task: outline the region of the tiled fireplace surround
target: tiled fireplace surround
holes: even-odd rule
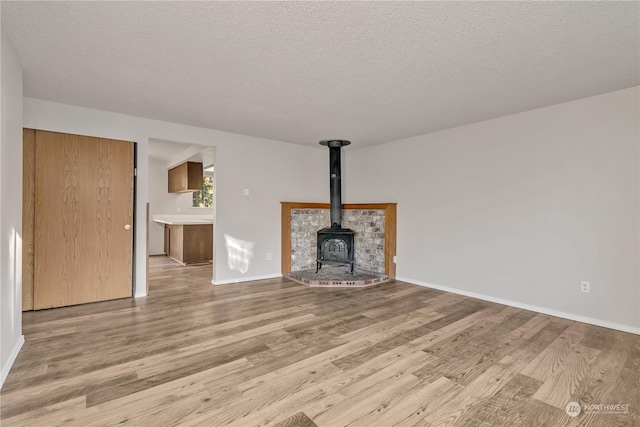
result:
[[[343,227],[352,229],[356,232],[355,251],[356,268],[388,275],[391,279],[395,278],[395,265],[392,260],[395,253],[396,203],[381,203],[379,204],[355,204],[343,205]],[[303,270],[316,268],[316,245],[317,231],[330,225],[329,204],[294,202],[282,202],[282,274]]]

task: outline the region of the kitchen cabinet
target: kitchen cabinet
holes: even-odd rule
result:
[[[195,162],[185,162],[168,170],[168,193],[180,193],[198,191],[202,191],[203,187],[203,164]]]
[[[167,255],[173,259],[183,264],[203,263],[212,260],[213,236],[213,224],[186,225],[182,224],[165,224],[165,250]]]

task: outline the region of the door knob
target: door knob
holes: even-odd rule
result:
[[[125,230],[130,230],[131,228],[132,227],[128,224],[127,224],[124,226]]]

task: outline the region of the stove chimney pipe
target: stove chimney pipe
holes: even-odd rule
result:
[[[330,150],[330,213],[331,229],[342,229],[342,210],[341,187],[341,147],[348,145],[352,142],[345,140],[323,140],[319,143],[324,146],[328,146]]]

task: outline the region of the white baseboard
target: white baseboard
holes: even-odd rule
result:
[[[587,317],[559,311],[543,307],[536,306],[481,294],[433,284],[403,277],[396,277],[396,280],[443,291],[462,295],[478,299],[505,305],[571,320],[612,329],[630,333],[640,335],[640,328],[622,324]]]
[[[252,281],[270,279],[276,278],[280,278],[283,276],[280,274],[274,274],[272,275],[267,275],[247,277],[239,278],[235,279],[221,280],[213,280],[210,282],[214,285],[222,285],[238,283]]]
[[[9,373],[11,368],[13,365],[25,341],[24,336],[25,335],[21,335],[18,341],[14,347],[6,364],[2,368],[0,380],[0,388],[1,388]]]
[[[134,298],[139,298],[148,296],[148,294],[145,290],[145,292],[139,293],[135,293]]]

